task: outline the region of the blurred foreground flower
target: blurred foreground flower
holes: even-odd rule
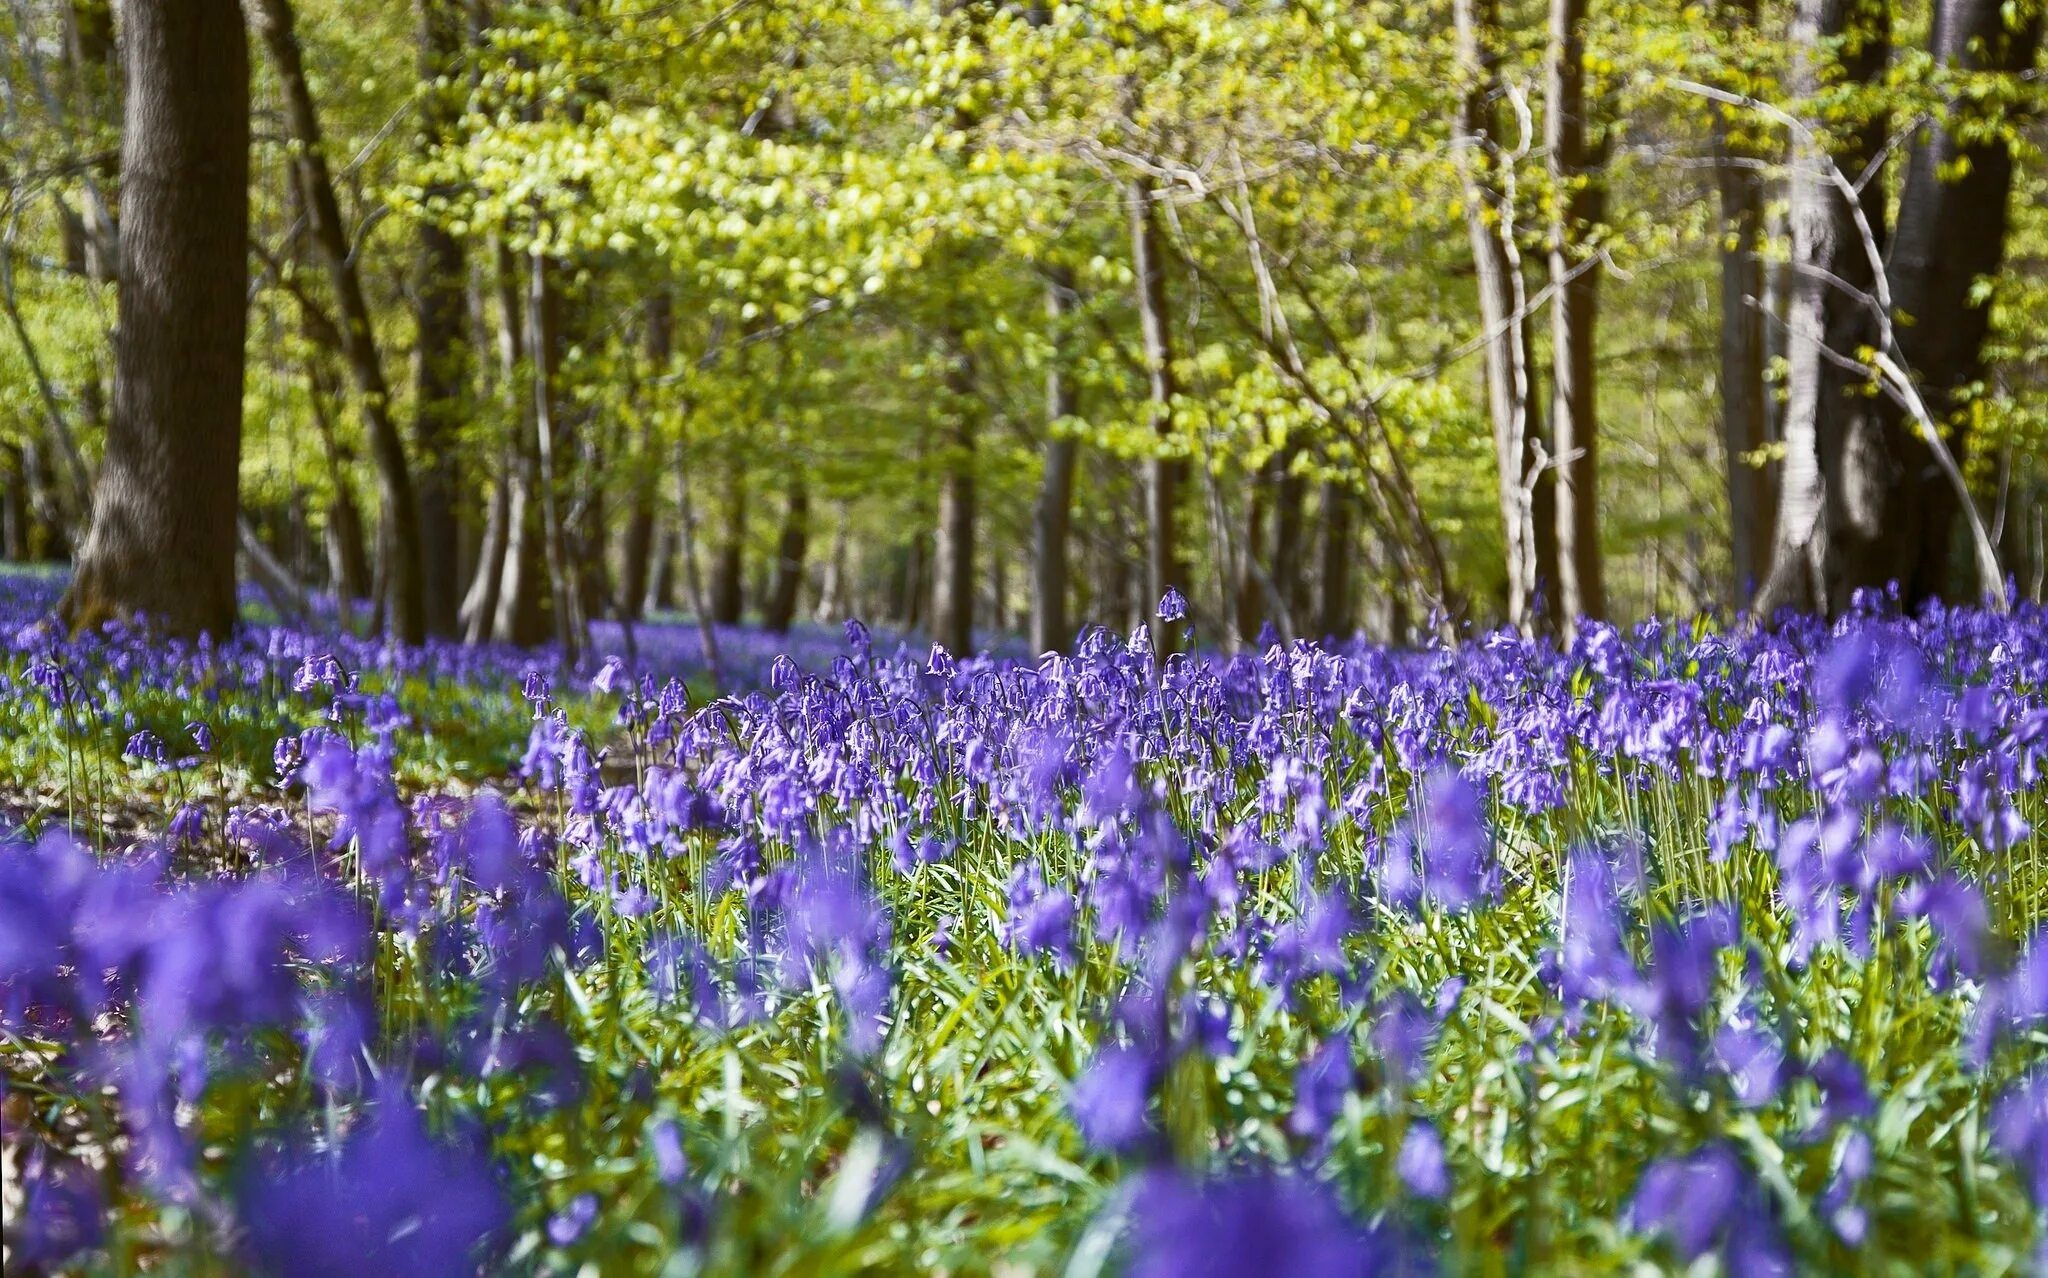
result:
[[[261,1272],[294,1278],[433,1278],[476,1273],[509,1220],[506,1204],[483,1155],[462,1143],[432,1139],[405,1094],[393,1088],[378,1102],[366,1128],[352,1135],[337,1155],[308,1157],[274,1171],[243,1194],[252,1255]]]
[[[1365,1278],[1432,1273],[1435,1265],[1386,1226],[1367,1228],[1349,1219],[1323,1184],[1263,1173],[1198,1184],[1174,1173],[1150,1173],[1139,1184],[1133,1202],[1133,1278],[1232,1278],[1254,1274],[1272,1278]]]

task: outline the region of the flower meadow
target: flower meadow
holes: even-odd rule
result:
[[[2038,839],[2048,744],[2048,612],[1893,614],[1877,600],[1839,623],[1586,625],[1567,648],[1499,632],[1417,650],[1298,644],[1155,659],[1145,634],[1084,633],[1072,655],[974,660],[867,633],[742,638],[714,687],[679,625],[571,665],[550,652],[396,648],[323,631],[254,626],[218,645],[172,647],[124,630],[68,639],[42,622],[48,583],[1,582],[0,770],[12,832],[0,852],[0,1013],[8,1272],[334,1274],[975,1272],[1156,1275],[1561,1272],[2033,1272],[2048,1198],[2048,887]]]

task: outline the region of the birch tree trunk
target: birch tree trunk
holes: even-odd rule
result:
[[[1456,0],[1454,9],[1460,70],[1465,79],[1453,139],[1474,266],[1489,417],[1494,442],[1498,501],[1503,522],[1509,623],[1522,631],[1551,628],[1555,618],[1538,611],[1547,587],[1548,611],[1555,612],[1558,582],[1558,541],[1555,474],[1543,464],[1543,428],[1520,251],[1515,236],[1512,158],[1504,153],[1497,101],[1505,92],[1499,76],[1499,20],[1494,0]]]
[[[1821,610],[1839,602],[1840,562],[1847,542],[1870,539],[1873,495],[1887,482],[1877,471],[1870,378],[1843,366],[1838,356],[1851,358],[1874,341],[1875,324],[1866,302],[1874,281],[1870,247],[1882,248],[1885,224],[1883,183],[1873,175],[1861,188],[1859,206],[1852,207],[1834,182],[1834,174],[1864,175],[1885,146],[1888,121],[1880,114],[1846,128],[1836,125],[1832,152],[1807,129],[1795,130],[1788,197],[1791,263],[1787,292],[1787,396],[1782,428],[1785,458],[1780,480],[1770,572],[1753,608],[1764,617],[1786,607]],[[1787,87],[1793,98],[1810,99],[1826,84],[1866,85],[1882,74],[1889,52],[1888,16],[1880,0],[1797,0],[1792,28],[1793,64]],[[1859,218],[1875,243],[1866,246]]]

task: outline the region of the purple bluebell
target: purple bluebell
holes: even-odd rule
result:
[[[1288,1121],[1289,1130],[1303,1139],[1319,1140],[1328,1135],[1332,1124],[1340,1114],[1345,1100],[1350,1093],[1353,1079],[1353,1062],[1348,1035],[1338,1034],[1330,1037],[1298,1067],[1295,1077],[1295,1104]]]
[[[1136,1278],[1237,1278],[1251,1273],[1278,1278],[1376,1278],[1381,1275],[1417,1275],[1431,1272],[1433,1266],[1387,1227],[1365,1228],[1347,1217],[1326,1188],[1314,1182],[1260,1173],[1204,1183],[1166,1172],[1152,1172],[1139,1180],[1132,1198],[1131,1274]]]
[[[1665,1236],[1681,1264],[1689,1266],[1710,1252],[1719,1254],[1727,1273],[1761,1277],[1792,1273],[1792,1260],[1762,1191],[1732,1148],[1714,1143],[1685,1156],[1660,1160],[1645,1171],[1629,1207],[1628,1218],[1636,1229]]]
[[[387,1092],[359,1131],[336,1153],[308,1155],[267,1170],[247,1185],[241,1199],[251,1260],[261,1272],[298,1278],[430,1278],[473,1274],[488,1263],[510,1217],[501,1190],[485,1158],[461,1142],[434,1140],[407,1099],[396,1090]]]
[[[1084,1139],[1097,1148],[1109,1152],[1126,1152],[1141,1143],[1151,1131],[1147,1115],[1152,1093],[1161,1072],[1160,1063],[1151,1051],[1133,1046],[1111,1044],[1100,1049],[1072,1087],[1067,1105]]]
[[[1426,1121],[1418,1119],[1410,1122],[1405,1131],[1396,1162],[1397,1173],[1409,1192],[1421,1198],[1435,1200],[1446,1196],[1450,1189],[1450,1176],[1442,1140],[1435,1127]]]

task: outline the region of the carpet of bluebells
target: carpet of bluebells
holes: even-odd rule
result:
[[[0,792],[0,1006],[6,1271],[316,1275],[815,1273],[1420,1274],[1438,1272],[2032,1272],[2048,1192],[2048,881],[2035,832],[2048,788],[2048,613],[1952,611],[1906,620],[1876,604],[1836,624],[1587,626],[1567,649],[1499,633],[1415,651],[1297,645],[1155,660],[1144,634],[1086,633],[1072,656],[975,660],[873,637],[858,624],[788,640],[732,632],[715,682],[683,624],[600,633],[595,655],[389,646],[314,628],[250,627],[218,646],[177,647],[119,630],[69,640],[44,622],[54,583],[0,578]]]

